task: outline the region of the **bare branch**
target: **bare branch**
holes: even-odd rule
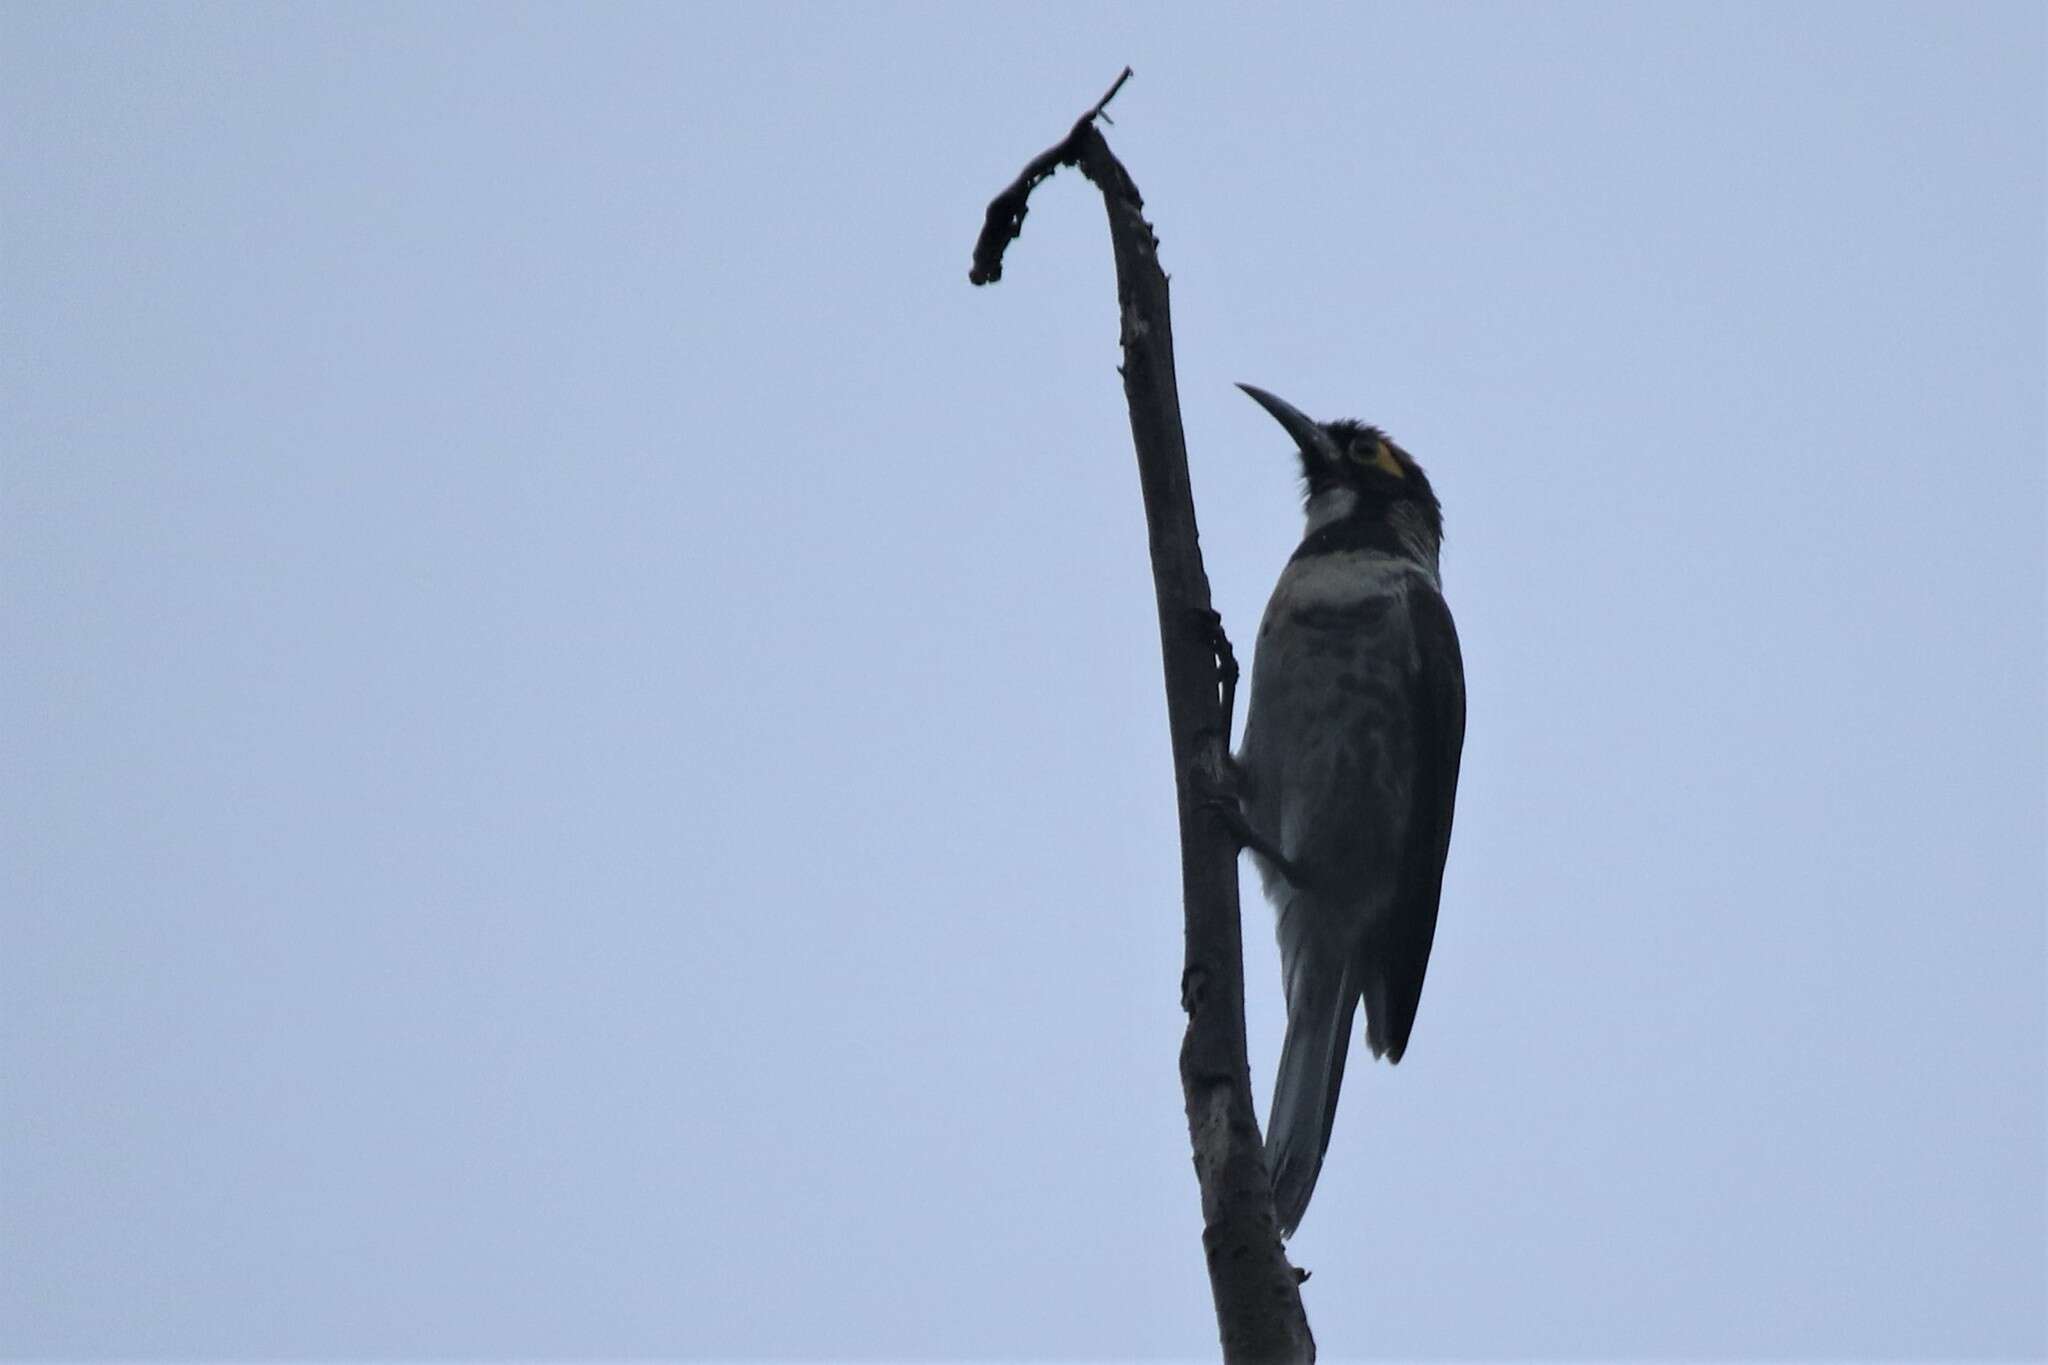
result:
[[[1234,692],[1236,664],[1212,603],[1199,545],[1174,368],[1168,288],[1138,190],[1094,124],[1130,73],[1127,68],[1103,99],[1077,122],[1064,141],[1037,157],[989,206],[969,278],[978,285],[1000,280],[1004,250],[1019,235],[1031,190],[1061,165],[1076,165],[1104,194],[1116,264],[1124,381],[1146,512],[1161,636],[1168,716],[1178,797],[1186,937],[1181,999],[1189,1017],[1179,1063],[1204,1222],[1203,1243],[1227,1362],[1313,1361],[1314,1345],[1299,1295],[1300,1274],[1287,1262],[1279,1237],[1262,1141],[1252,1103],[1245,1041],[1242,949],[1235,838],[1215,815],[1215,794],[1229,783],[1229,717],[1223,697]]]
[[[1133,73],[1127,65],[1106,93],[1075,125],[1064,140],[1032,160],[1014,182],[991,201],[976,245],[969,280],[977,286],[1000,281],[1002,273],[1002,259],[1010,241],[1021,235],[1022,224],[1028,210],[1028,197],[1033,189],[1062,165],[1076,164],[1079,138],[1099,118],[1103,118],[1107,106]]]

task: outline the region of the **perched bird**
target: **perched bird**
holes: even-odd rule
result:
[[[1244,834],[1276,915],[1288,1017],[1266,1145],[1282,1234],[1290,1237],[1302,1220],[1329,1143],[1356,1008],[1365,1005],[1367,1042],[1375,1056],[1398,1063],[1407,1047],[1430,954],[1451,827],[1466,718],[1460,644],[1439,583],[1442,510],[1423,469],[1378,429],[1350,421],[1318,424],[1270,393],[1240,384],[1296,441],[1306,488],[1306,533],[1279,579],[1260,626],[1243,744],[1236,758]]]

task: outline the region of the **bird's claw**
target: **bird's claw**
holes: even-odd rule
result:
[[[1219,679],[1225,686],[1234,686],[1241,673],[1219,612],[1212,607],[1203,606],[1190,609],[1197,628],[1216,656]]]
[[[1201,805],[1210,811],[1233,837],[1240,848],[1252,850],[1284,874],[1289,882],[1297,886],[1304,885],[1299,869],[1281,850],[1277,842],[1255,828],[1244,812],[1242,801],[1243,780],[1241,770],[1226,754],[1222,779],[1206,774],[1198,777],[1196,796]]]
[[[1202,606],[1191,609],[1195,627],[1212,653],[1215,661],[1223,726],[1223,747],[1227,752],[1231,741],[1231,730],[1234,722],[1235,694],[1241,671],[1220,615],[1213,607]]]

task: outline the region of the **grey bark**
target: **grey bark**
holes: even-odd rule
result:
[[[1226,1362],[1313,1361],[1316,1350],[1298,1292],[1302,1276],[1284,1257],[1251,1093],[1245,1040],[1242,951],[1236,839],[1216,810],[1216,794],[1224,790],[1236,665],[1212,604],[1200,551],[1175,378],[1167,282],[1137,188],[1095,124],[1130,72],[1127,68],[1105,97],[1078,121],[1064,141],[1037,157],[989,207],[969,278],[976,285],[1000,280],[1004,249],[1020,233],[1030,190],[1064,164],[1078,167],[1104,194],[1117,273],[1124,382],[1146,513],[1160,629],[1182,855],[1186,949],[1180,992],[1188,1021],[1180,1054],[1180,1070],[1203,1218],[1203,1244]]]

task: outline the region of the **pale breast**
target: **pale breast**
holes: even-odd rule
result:
[[[1434,585],[1426,569],[1412,561],[1378,552],[1362,550],[1312,556],[1290,562],[1277,584],[1261,623],[1260,648],[1264,650],[1270,637],[1284,627],[1297,624],[1313,632],[1328,631],[1347,636],[1375,636],[1385,629],[1396,628],[1413,649],[1405,618],[1405,593],[1418,584]],[[1386,618],[1398,614],[1398,626]]]
[[[1404,559],[1364,550],[1307,557],[1289,565],[1274,593],[1261,628],[1241,759],[1251,786],[1254,819],[1275,835],[1289,854],[1328,866],[1357,866],[1392,855],[1405,821],[1412,762],[1407,746],[1412,676],[1420,662],[1406,594],[1427,584],[1427,571]]]
[[[1288,565],[1277,584],[1268,611],[1287,605],[1320,603],[1402,591],[1412,575],[1429,581],[1429,572],[1415,561],[1376,550],[1351,550],[1299,558]]]

